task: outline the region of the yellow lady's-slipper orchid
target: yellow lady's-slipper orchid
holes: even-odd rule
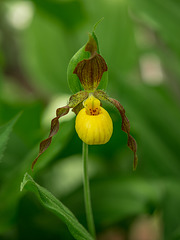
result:
[[[121,115],[122,121],[121,129],[127,134],[127,144],[129,148],[133,151],[134,155],[134,163],[133,167],[136,168],[137,164],[137,145],[135,140],[130,134],[130,126],[129,121],[125,114],[125,110],[121,104],[116,100],[108,96],[103,90],[99,89],[99,85],[103,77],[103,75],[108,69],[107,65],[103,57],[99,53],[96,38],[94,33],[89,35],[89,40],[83,49],[78,50],[78,56],[73,57],[69,68],[70,76],[71,81],[69,81],[70,87],[76,85],[76,87],[72,90],[77,89],[77,84],[80,91],[71,96],[67,105],[56,110],[56,116],[51,122],[51,127],[49,137],[43,140],[40,144],[39,154],[32,164],[32,169],[40,156],[49,146],[51,144],[52,138],[59,130],[59,118],[67,114],[71,108],[76,115],[76,122],[75,127],[78,135],[81,140],[87,144],[92,145],[100,144],[104,144],[108,142],[112,135],[113,130],[113,126],[111,118],[108,113],[101,105],[101,101],[105,101],[110,103],[116,107]],[[81,60],[82,53],[86,55],[85,52],[88,52],[89,57],[85,57]]]
[[[107,143],[110,139],[112,135],[113,129],[113,124],[110,116],[106,110],[100,106],[100,101],[92,95],[90,95],[87,100],[84,101],[84,108],[80,110],[76,118],[76,122],[75,125],[76,131],[80,139],[84,142],[89,145],[94,145],[103,144]]]

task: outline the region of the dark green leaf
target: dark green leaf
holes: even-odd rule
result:
[[[43,205],[48,209],[57,215],[67,226],[69,230],[75,239],[80,240],[93,240],[93,239],[90,235],[85,229],[78,221],[69,209],[66,207],[56,198],[49,192],[44,188],[39,185],[33,180],[31,176],[26,173],[24,176],[23,182],[21,184],[21,191],[25,188],[35,193],[40,199]]]
[[[167,240],[171,239],[173,240],[177,240],[180,235],[180,225],[179,221],[180,211],[179,205],[180,199],[179,184],[180,184],[179,180],[177,180],[174,182],[172,181],[167,184],[168,189],[164,197],[162,205],[164,225],[164,239]]]
[[[160,42],[163,38],[163,40],[178,56],[179,59],[180,55],[180,48],[178,35],[179,33],[179,23],[180,19],[179,8],[179,4],[174,2],[170,0],[165,1],[167,2],[163,2],[160,0],[152,0],[151,2],[146,0],[138,0],[135,2],[133,1],[129,1],[129,4],[132,9],[133,13],[137,14],[138,17],[142,20],[143,20],[143,24],[144,24],[151,28],[152,30],[153,31],[158,33],[157,36],[160,40]]]
[[[50,15],[50,17],[54,18],[64,24],[65,26],[66,27],[71,29],[77,26],[80,22],[84,21],[86,17],[82,7],[82,3],[81,2],[77,0],[69,1],[64,1],[40,0],[33,0],[33,1],[39,9],[40,9],[45,13],[49,15]],[[77,13],[78,11],[78,15]]]
[[[91,188],[92,204],[94,214],[95,222],[99,225],[103,225],[108,226],[123,220],[129,218],[143,214],[151,213],[157,207],[161,201],[164,191],[164,186],[161,181],[155,180],[150,180],[133,177],[124,178],[117,176],[111,176],[111,178],[105,177],[100,179],[96,179],[92,180],[91,184]],[[73,210],[77,216],[82,218],[84,213],[79,211],[78,207],[81,203],[81,198],[82,192],[78,191],[69,196],[64,200]]]
[[[16,117],[15,117],[9,122],[5,125],[0,127],[0,161],[3,155],[3,153],[5,149],[5,147],[8,141],[10,133],[11,133],[13,127],[20,115],[19,113]]]
[[[66,32],[64,28],[60,28],[58,24],[54,24],[51,18],[46,18],[41,12],[37,11],[29,28],[26,29],[23,35],[23,40],[22,60],[27,69],[31,81],[33,85],[38,86],[41,90],[44,89],[50,92],[54,92],[56,93],[68,91],[68,88],[66,78],[66,72],[68,63],[71,56],[69,52],[70,52],[70,44],[68,43],[69,39],[66,35]],[[36,56],[36,58],[33,57]]]

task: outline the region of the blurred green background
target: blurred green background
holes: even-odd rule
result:
[[[77,217],[80,222],[86,227],[86,223],[83,199],[82,179],[81,142],[78,138],[74,128],[75,119],[73,113],[61,119],[59,133],[54,138],[50,147],[39,160],[32,174],[30,168],[32,162],[37,155],[40,141],[48,136],[50,125],[50,120],[54,117],[56,108],[66,104],[71,94],[67,82],[67,68],[69,61],[76,51],[85,44],[88,39],[87,33],[100,18],[104,17],[103,22],[97,27],[96,32],[99,42],[100,50],[108,65],[109,79],[107,93],[121,102],[125,109],[131,124],[131,134],[137,139],[139,162],[136,172],[132,172],[133,154],[126,145],[127,137],[121,130],[121,120],[116,110],[107,108],[113,118],[114,126],[114,133],[108,144],[101,146],[90,146],[89,151],[89,163],[91,180],[92,204],[97,232],[98,240],[176,240],[180,239],[180,116],[180,2],[176,0],[97,0],[56,0],[12,1],[1,0],[0,7],[0,154],[0,240],[6,240],[55,239],[69,240],[73,238],[68,231],[66,225],[50,212],[43,208],[37,199],[32,193],[20,192],[20,183],[26,170],[33,176],[38,183],[45,187],[64,203]]]

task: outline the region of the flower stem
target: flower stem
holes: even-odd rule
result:
[[[95,228],[94,223],[92,210],[91,203],[90,190],[89,185],[88,168],[88,146],[87,144],[83,142],[83,161],[84,179],[84,197],[85,203],[86,215],[88,227],[90,233],[94,238],[95,240]]]

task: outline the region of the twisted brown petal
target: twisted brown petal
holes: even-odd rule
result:
[[[133,169],[135,170],[137,166],[138,158],[136,153],[137,151],[137,145],[135,140],[130,134],[130,124],[128,119],[125,114],[125,111],[123,107],[117,100],[110,98],[109,97],[109,101],[117,108],[121,115],[122,121],[122,125],[121,127],[123,131],[127,133],[128,137],[128,143],[127,143],[129,148],[134,152],[134,158]]]
[[[78,115],[79,111],[84,108],[83,103],[82,101],[81,103],[80,103],[76,106],[74,107],[72,111],[77,115]]]
[[[74,108],[75,107],[83,101],[88,97],[88,93],[84,91],[79,91],[81,92],[78,92],[70,97],[68,106],[71,108]]]
[[[77,115],[79,112],[83,107],[83,101],[87,98],[89,94],[85,91],[81,91],[75,94],[70,97],[68,106],[73,108],[73,110],[72,111]]]
[[[71,96],[69,100],[69,104],[67,106],[59,108],[56,111],[56,116],[51,122],[51,126],[50,133],[47,139],[43,140],[40,144],[39,154],[38,154],[37,158],[33,161],[32,166],[32,170],[38,159],[41,155],[49,146],[51,144],[52,138],[58,131],[59,129],[59,118],[67,114],[68,113],[70,108],[74,108],[77,106],[84,100],[88,97],[88,93],[84,91],[81,91]]]
[[[41,155],[49,146],[51,144],[52,138],[58,131],[59,129],[59,118],[65,115],[69,112],[69,106],[64,106],[66,107],[58,108],[56,111],[56,116],[51,122],[51,126],[50,133],[47,139],[43,140],[40,144],[39,154],[38,154],[37,158],[33,161],[31,169],[33,170],[34,166],[36,163],[38,159]]]
[[[138,159],[137,154],[137,145],[135,140],[130,134],[130,124],[128,119],[125,114],[125,110],[121,104],[116,100],[112,98],[109,98],[106,93],[101,90],[99,90],[94,93],[94,94],[99,100],[103,100],[108,101],[114,105],[118,110],[121,116],[122,120],[122,124],[121,129],[125,132],[126,132],[128,136],[128,140],[127,144],[130,149],[134,152],[134,156],[133,169],[135,170],[137,166]]]

